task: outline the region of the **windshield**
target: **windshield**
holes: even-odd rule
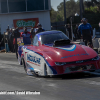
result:
[[[64,33],[60,32],[59,33],[55,33],[51,34],[53,33],[49,34],[41,35],[41,40],[42,44],[47,44],[54,43],[54,41],[64,39],[64,40],[68,40],[69,39]]]

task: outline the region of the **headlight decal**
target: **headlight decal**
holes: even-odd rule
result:
[[[64,62],[55,62],[55,64],[60,66],[61,65],[66,65],[68,63]]]

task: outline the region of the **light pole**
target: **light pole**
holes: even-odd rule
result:
[[[83,0],[80,0],[80,16],[82,20],[83,14],[82,16],[83,9],[82,11],[83,6],[82,3],[83,5]]]
[[[66,0],[64,0],[64,22],[65,26],[67,22],[66,19]]]
[[[70,19],[71,24],[71,28],[72,40],[73,42],[73,32],[72,21],[72,16]]]

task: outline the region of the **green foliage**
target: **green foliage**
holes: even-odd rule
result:
[[[98,24],[100,21],[100,0],[92,0],[90,1],[86,1],[85,4],[85,14],[84,12],[83,17],[87,18],[89,23],[93,26],[91,27],[98,29]]]
[[[100,13],[86,13],[82,16],[88,19],[88,21],[92,26],[94,28],[98,29],[98,24],[100,21]]]
[[[96,6],[92,7],[91,5],[89,8],[85,8],[85,12],[88,13],[97,13],[98,11],[98,7]]]
[[[75,0],[69,0],[71,1],[67,1],[66,4],[66,16],[67,18],[74,15],[76,12],[79,13],[79,2],[75,2]],[[64,15],[64,8],[63,3],[64,2],[60,3],[61,4],[57,7],[58,11],[59,12],[63,13],[61,14]],[[64,21],[64,16],[63,19]]]
[[[84,4],[84,8],[83,17],[88,19],[88,21],[92,26],[94,28],[98,29],[98,24],[100,21],[100,0],[93,0],[89,1],[84,1],[83,4]],[[75,26],[77,24],[81,23],[81,21],[80,16],[75,16],[75,13],[81,14],[80,13],[79,0],[77,2],[74,0],[68,0],[68,1],[66,0],[66,12],[67,24],[69,23],[70,25],[70,17],[73,17],[73,26]],[[65,3],[61,2],[58,6],[57,8],[58,10],[59,11],[55,11],[52,7],[51,14],[51,22],[57,22],[64,21],[64,8],[63,4]]]
[[[100,0],[90,0],[88,1],[89,0],[85,1],[85,5],[88,9],[89,8],[92,6],[99,6],[100,4]]]
[[[51,9],[50,15],[51,17],[51,22],[55,22],[57,17],[57,13],[52,7]]]
[[[63,21],[64,21],[64,4],[62,1],[58,6],[58,8],[57,6],[58,11],[55,11],[52,7],[51,12],[51,22],[55,22],[58,21],[56,22]],[[79,14],[80,10],[79,9],[79,1],[75,2],[75,0],[70,0],[66,2],[66,16],[67,18],[71,16],[74,16],[76,12],[77,13]]]
[[[99,28],[98,24],[92,24],[92,28],[94,29],[94,28],[98,29]]]
[[[59,14],[57,14],[57,16],[56,21],[59,22],[59,21],[63,21],[63,19],[61,15]]]

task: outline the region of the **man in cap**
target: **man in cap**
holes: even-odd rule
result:
[[[32,38],[32,37],[31,33],[27,31],[27,27],[24,27],[24,32],[21,32],[21,36],[19,37],[23,37],[23,41],[25,45],[30,44],[31,44]]]
[[[81,22],[83,22],[79,25],[78,30],[81,34],[81,38],[82,36],[84,43],[85,41],[85,45],[87,45],[87,43],[91,44],[91,48],[92,46],[92,37],[93,33],[92,26],[88,23],[86,18],[82,18]]]
[[[37,27],[35,31],[36,34],[41,32],[46,31],[41,27],[43,26],[39,23],[38,22]]]

